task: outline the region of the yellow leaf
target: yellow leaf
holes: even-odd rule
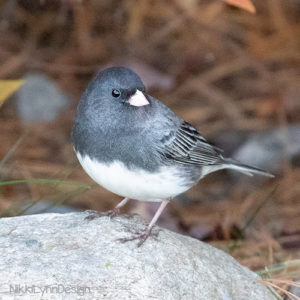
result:
[[[225,2],[230,5],[232,5],[243,9],[249,12],[253,13],[257,12],[256,11],[255,7],[251,1],[252,0],[222,0]]]
[[[9,96],[18,89],[19,89],[24,82],[23,80],[0,80],[0,107]]]

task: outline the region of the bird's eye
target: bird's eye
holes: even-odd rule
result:
[[[118,98],[121,94],[119,90],[117,89],[113,89],[112,92],[112,96],[116,98]]]

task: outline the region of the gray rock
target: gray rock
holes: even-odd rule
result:
[[[281,128],[254,135],[237,150],[234,155],[234,158],[244,163],[252,165],[273,172],[279,171],[282,167],[282,164],[285,158],[294,159],[300,155],[300,125],[295,125],[284,128]]]
[[[155,88],[164,89],[170,89],[174,86],[175,82],[173,77],[158,70],[142,61],[138,60],[134,58],[126,57],[121,57],[123,58],[116,59],[103,66],[100,71],[108,67],[117,66],[123,66],[131,69],[138,74],[141,78],[147,89],[150,90]]]
[[[28,215],[44,213],[58,213],[62,214],[63,213],[78,212],[82,211],[82,210],[71,207],[64,205],[53,205],[53,203],[49,201],[43,200],[41,200],[32,205],[32,203],[27,203],[29,204],[22,206],[22,211],[24,211],[23,215]]]
[[[291,293],[297,297],[300,297],[300,281],[298,281],[296,282],[297,286],[292,286],[290,290]]]
[[[47,77],[41,74],[27,74],[24,79],[25,81],[24,85],[17,91],[16,96],[16,104],[18,113],[21,119],[25,122],[32,122],[37,121],[46,122],[54,120],[62,110],[68,106],[69,101],[66,95],[59,89],[54,81]]]
[[[87,213],[71,213],[69,214],[45,214],[8,218],[1,218],[0,223],[0,299],[144,299],[186,299],[259,300],[275,299],[270,290],[258,282],[259,276],[242,266],[230,256],[219,250],[197,240],[155,227],[154,232],[159,235],[150,237],[139,249],[136,242],[120,243],[117,239],[129,236],[137,230],[144,228],[145,224],[139,217],[129,217],[123,216],[112,219],[104,217],[91,221],[85,220]]]

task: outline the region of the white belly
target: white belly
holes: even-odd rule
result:
[[[108,190],[118,195],[132,199],[147,201],[160,201],[174,197],[186,191],[190,187],[185,184],[183,179],[178,175],[178,171],[173,167],[169,167],[165,166],[160,168],[159,172],[152,173],[142,170],[137,170],[133,171],[126,168],[124,164],[120,161],[109,164],[100,163],[87,156],[82,157],[79,153],[76,153],[80,163],[89,176],[96,182]]]

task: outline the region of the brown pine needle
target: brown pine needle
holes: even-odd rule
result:
[[[262,280],[270,282],[279,283],[286,284],[292,286],[300,287],[300,283],[295,282],[290,280],[280,279],[278,279],[266,278]]]
[[[286,290],[271,282],[269,282],[273,280],[272,279],[266,280],[267,279],[263,279],[258,281],[261,282],[261,283],[266,285],[267,286],[271,287],[280,291],[286,295],[293,298],[293,299],[300,300],[300,297],[297,296]],[[284,281],[283,279],[282,281]]]

